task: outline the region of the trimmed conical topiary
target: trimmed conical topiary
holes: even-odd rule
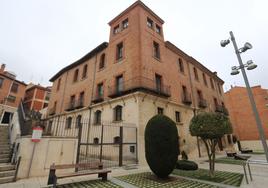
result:
[[[172,172],[176,165],[177,159],[178,161],[179,150],[178,131],[175,122],[166,116],[162,115],[157,115],[152,118],[148,121],[145,131],[145,154],[147,162],[150,168],[154,174],[161,178],[165,178]]]

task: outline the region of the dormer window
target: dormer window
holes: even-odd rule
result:
[[[158,25],[156,25],[156,33],[160,34],[161,36],[161,27]]]
[[[115,34],[119,33],[120,29],[119,30],[119,25],[118,25],[114,27],[114,29],[113,33]]]
[[[147,18],[147,26],[152,29],[153,29],[153,21],[149,18]]]
[[[128,28],[129,22],[128,23],[128,18],[126,19],[122,22],[122,28],[124,29]]]

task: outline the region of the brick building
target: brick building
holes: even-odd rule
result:
[[[25,107],[29,110],[39,111],[48,106],[48,104],[50,96],[51,91],[51,87],[44,87],[40,85],[29,84],[26,89],[24,100],[23,102],[24,102]]]
[[[241,142],[243,147],[248,147],[254,149],[262,149],[261,143],[256,140],[260,140],[254,115],[251,107],[246,88],[244,87],[235,86],[228,91],[224,94],[226,103],[226,107],[227,107],[230,115],[230,119],[232,123],[233,127],[234,133],[238,138]],[[265,131],[266,138],[268,138],[268,126],[267,128],[268,122],[268,90],[260,87],[262,86],[256,86],[252,87],[252,91],[261,120],[263,126]]]
[[[164,40],[163,20],[150,9],[140,1],[137,1],[109,22],[110,30],[109,43],[104,42],[80,59],[64,68],[49,80],[53,83],[51,97],[49,104],[50,129],[56,126],[55,122],[59,120],[66,121],[65,130],[71,129],[70,122],[78,122],[77,119],[87,119],[88,123],[85,126],[93,127],[106,121],[115,123],[122,122],[135,124],[138,132],[137,138],[138,146],[137,151],[131,146],[130,151],[135,151],[141,163],[145,163],[144,156],[144,129],[149,119],[158,113],[164,114],[168,116],[176,122],[178,127],[181,145],[188,154],[196,156],[198,155],[197,143],[197,139],[189,135],[189,123],[194,114],[203,111],[208,111],[225,112],[223,91],[222,87],[224,82],[218,77],[216,72],[212,72],[195,59],[184,52],[170,42]],[[82,134],[82,141],[85,136],[87,142],[98,141],[98,137],[92,137]],[[83,127],[83,133],[87,132],[90,128]],[[199,143],[201,146],[201,152],[206,149]]]
[[[5,64],[2,64],[0,70],[0,124],[6,124],[9,122],[9,118],[13,116],[12,115],[19,105],[21,101],[24,97],[25,91],[27,85],[23,82],[20,81],[16,79],[16,75],[14,73],[7,71],[5,71]]]

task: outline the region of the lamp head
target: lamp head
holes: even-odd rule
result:
[[[246,51],[250,49],[252,49],[252,45],[249,43],[247,42],[243,45],[245,46],[241,48],[241,53]]]
[[[230,69],[232,69],[231,74],[232,75],[236,75],[240,73],[238,69],[238,67],[234,66]]]
[[[228,39],[226,40],[221,40],[220,44],[223,48],[224,47],[230,43],[230,40]]]
[[[246,65],[247,63],[247,70],[252,70],[256,68],[257,66],[258,65],[254,64],[252,60],[248,60],[250,61],[247,61]]]

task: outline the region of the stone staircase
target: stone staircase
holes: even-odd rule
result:
[[[0,184],[11,182],[13,182],[15,178],[15,165],[13,165],[9,162],[12,160],[10,159],[11,155],[11,147],[9,143],[8,132],[8,127],[6,126],[1,126],[0,124]]]

